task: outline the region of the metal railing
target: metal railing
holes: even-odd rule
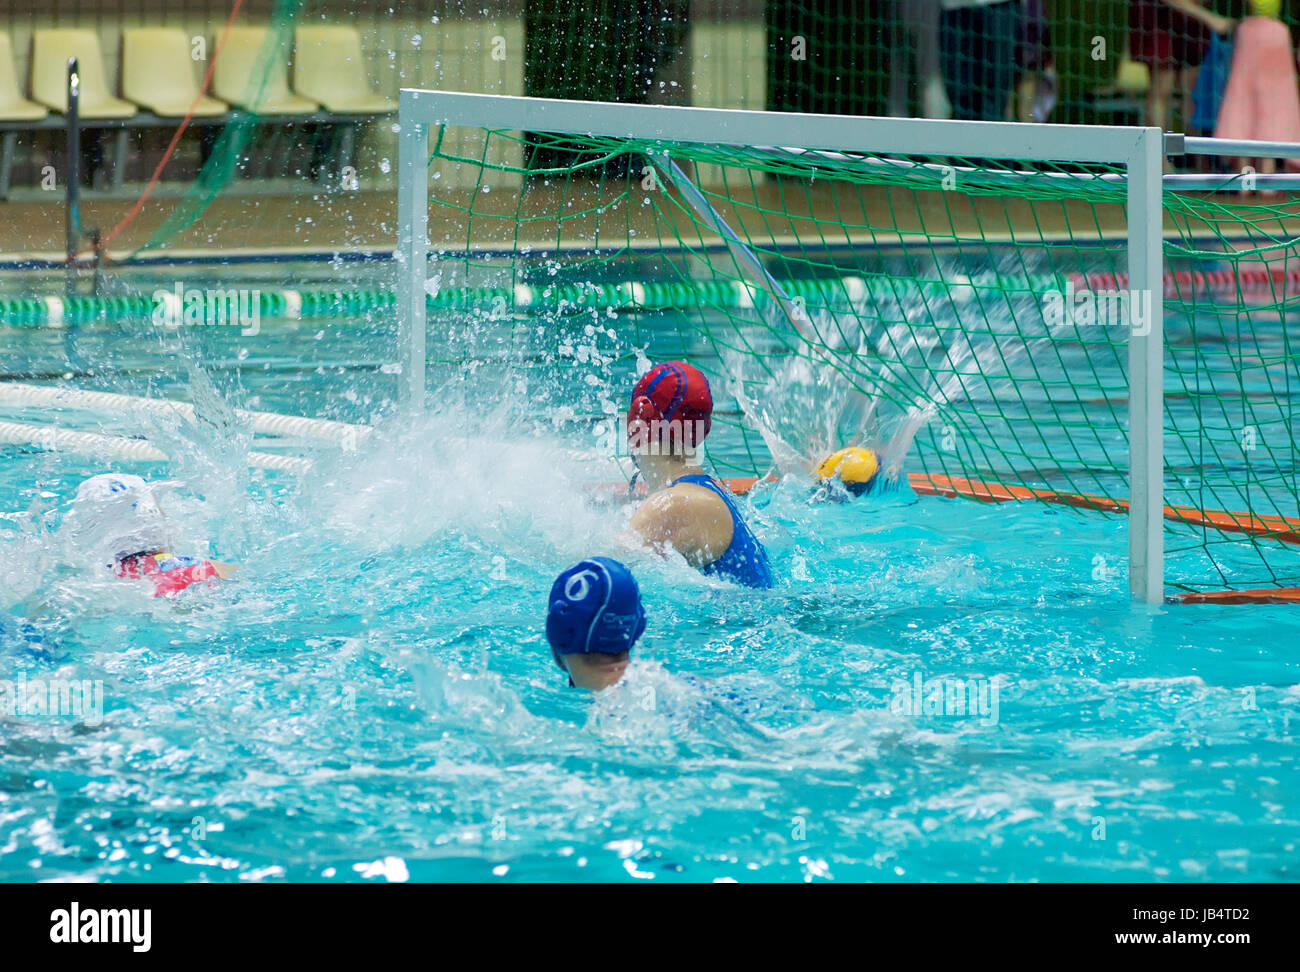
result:
[[[66,294],[70,298],[76,295],[78,278],[78,255],[83,239],[88,239],[92,245],[93,272],[92,283],[93,293],[98,297],[102,288],[102,251],[100,247],[100,234],[97,227],[84,227],[81,222],[80,175],[81,144],[79,111],[80,79],[77,58],[70,58],[68,62],[66,132],[67,151],[66,196]]]

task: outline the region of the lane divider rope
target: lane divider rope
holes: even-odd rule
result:
[[[507,310],[563,313],[628,312],[694,308],[702,303],[725,309],[747,309],[772,302],[770,294],[742,280],[717,279],[533,285],[524,283],[499,287],[448,287],[426,296],[428,309],[475,310],[496,317]],[[1126,290],[1128,277],[1121,273],[954,276],[941,280],[903,280],[887,275],[847,275],[822,279],[782,280],[782,288],[811,307],[853,304],[920,292],[937,296],[960,294],[963,289],[1037,295],[1070,289],[1103,294]],[[137,322],[161,327],[242,323],[227,319],[223,297],[188,308],[168,296],[70,297],[0,297],[0,326],[66,327],[101,322]],[[332,289],[259,289],[230,285],[212,290],[223,295],[245,292],[256,297],[259,320],[340,319],[395,312],[397,300],[394,292],[380,288]],[[1172,299],[1186,299],[1199,294],[1226,296],[1260,292],[1300,294],[1300,268],[1258,267],[1215,270],[1177,271],[1165,273],[1165,295]],[[186,313],[197,319],[185,322]]]
[[[135,411],[177,415],[192,422],[197,417],[194,406],[186,402],[163,399],[154,399],[107,392],[5,382],[0,382],[0,404],[22,407],[49,406],[85,411],[120,413]],[[339,446],[345,451],[353,451],[374,430],[370,426],[270,412],[235,410],[236,416],[250,425],[253,431],[280,436],[292,436],[327,441]]]
[[[79,431],[45,425],[32,425],[0,421],[0,443],[31,446],[50,451],[68,451],[108,459],[145,462],[166,462],[170,457],[147,440]],[[302,458],[254,451],[247,454],[247,462],[250,467],[276,470],[302,475],[312,468],[311,461]]]

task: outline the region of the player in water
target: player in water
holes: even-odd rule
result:
[[[646,618],[637,584],[629,570],[620,562],[604,557],[593,557],[579,562],[558,576],[551,589],[546,624],[546,634],[556,664],[569,675],[571,686],[592,690],[604,689],[616,683],[628,666],[631,648],[645,630]]]
[[[80,485],[65,524],[77,544],[117,577],[148,581],[156,597],[173,597],[194,586],[211,586],[229,577],[237,568],[232,564],[174,554],[170,525],[159,504],[156,491],[172,484],[150,484],[139,476],[120,474],[104,474],[92,477]]]
[[[677,360],[652,367],[635,385],[627,418],[629,450],[651,494],[632,515],[629,538],[663,552],[671,547],[702,572],[762,590],[774,586],[774,578],[766,549],[742,517],[731,490],[703,470],[696,458],[696,451],[710,431],[713,402],[708,380],[696,367]]]
[[[687,674],[672,675],[656,662],[630,658],[632,650],[646,629],[647,618],[637,583],[625,565],[605,557],[591,557],[576,564],[559,575],[550,591],[545,633],[557,666],[568,675],[570,686],[597,692],[600,702],[613,707],[604,714],[615,718],[629,706],[642,711],[651,711],[684,728],[708,732],[711,738],[738,732],[750,738],[766,738],[764,731],[747,720],[801,707],[800,699],[778,686],[748,680],[720,682]]]

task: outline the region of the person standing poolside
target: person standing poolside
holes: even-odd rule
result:
[[[669,546],[681,553],[688,563],[709,575],[716,575],[746,586],[765,589],[775,584],[767,552],[739,512],[734,495],[699,465],[694,454],[710,430],[713,402],[707,378],[696,367],[678,360],[652,367],[635,385],[627,418],[629,450],[651,494],[632,515],[629,536],[663,553]]]
[[[953,118],[964,120],[1003,121],[1008,117],[1018,73],[1016,57],[1017,38],[1022,9],[1021,0],[941,0],[939,40],[943,74],[947,92],[952,101]]]
[[[1207,9],[1205,0],[1129,0],[1128,46],[1132,58],[1150,68],[1150,80],[1146,96],[1145,125],[1167,129],[1174,89],[1181,83],[1189,101],[1195,78],[1209,45],[1211,31],[1223,35],[1232,33],[1234,22]]]
[[[1281,20],[1282,8],[1280,0],[1249,0],[1248,15],[1236,28],[1232,61],[1214,133],[1217,138],[1249,141],[1300,142],[1300,97],[1297,90],[1296,56],[1289,27]],[[1266,157],[1241,161],[1255,166],[1260,174],[1274,174],[1277,166],[1276,158]],[[1288,159],[1285,164],[1292,171],[1300,168],[1300,160]],[[1261,199],[1276,198],[1276,193],[1262,192]]]
[[[628,666],[631,649],[645,630],[646,616],[635,579],[623,564],[605,557],[594,557],[579,562],[559,575],[551,588],[546,623],[546,635],[556,664],[569,675],[570,686],[600,691],[618,682]]]

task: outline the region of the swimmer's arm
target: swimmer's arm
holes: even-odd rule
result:
[[[676,550],[693,566],[703,566],[711,563],[724,553],[731,537],[722,538],[716,524],[718,517],[708,494],[702,497],[694,493],[670,489],[651,495],[634,513],[628,530],[619,538],[627,546],[648,546],[662,554],[670,547]],[[730,527],[729,515],[726,526]]]
[[[218,561],[209,560],[208,562],[212,567],[220,579],[227,579],[240,569],[239,565]]]
[[[1219,15],[1207,9],[1197,0],[1165,0],[1166,4],[1178,10],[1189,17],[1199,21],[1220,35],[1231,34],[1236,25],[1236,21]]]

